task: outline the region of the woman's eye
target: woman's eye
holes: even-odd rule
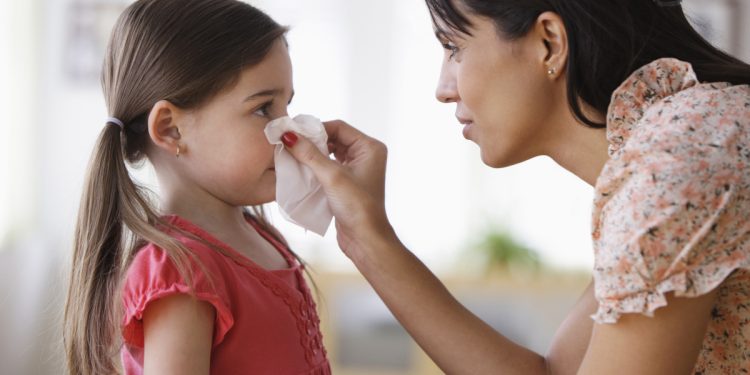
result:
[[[252,114],[257,115],[263,117],[268,117],[269,115],[269,110],[273,102],[269,102],[264,104]]]
[[[455,57],[459,50],[459,48],[455,45],[449,42],[447,42],[442,44],[443,48],[451,52],[449,56],[449,59],[453,59]]]

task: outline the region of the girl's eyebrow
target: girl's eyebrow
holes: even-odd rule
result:
[[[252,94],[245,98],[243,102],[245,102],[256,99],[259,97],[263,97],[274,96],[278,95],[283,91],[280,89],[268,89]]]
[[[282,94],[284,90],[280,89],[268,89],[250,95],[243,100],[243,103],[246,102],[262,97],[276,96]],[[291,102],[293,97],[294,97],[295,93],[293,90],[288,101]]]

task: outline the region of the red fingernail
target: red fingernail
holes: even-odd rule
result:
[[[281,139],[283,143],[286,147],[291,148],[297,143],[298,139],[297,135],[295,133],[291,132],[287,132],[282,135]]]

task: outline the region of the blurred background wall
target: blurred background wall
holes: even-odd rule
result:
[[[386,0],[260,0],[251,2],[291,28],[289,35],[297,95],[289,113],[309,113],[325,119],[342,118],[387,143],[390,151],[387,206],[395,227],[406,244],[476,313],[514,339],[543,352],[556,327],[588,281],[587,270],[593,263],[588,224],[593,189],[544,157],[502,170],[492,170],[481,164],[476,146],[463,140],[451,106],[441,105],[433,97],[443,51],[432,34],[429,17],[422,1]],[[71,237],[84,171],[94,141],[107,116],[97,78],[109,31],[120,11],[131,2],[122,0],[26,0],[0,2],[0,374],[47,374],[62,373],[59,326]],[[276,223],[297,251],[313,266],[323,294],[321,305],[326,341],[337,374],[427,374],[440,373],[396,323],[336,246],[333,228],[323,239],[285,223],[270,204]],[[746,61],[750,60],[750,0],[685,0],[686,8],[701,31],[717,45]],[[510,253],[520,255],[522,265],[492,271],[487,262]],[[153,180],[147,168],[133,173],[146,184]],[[428,143],[415,144],[427,135]]]

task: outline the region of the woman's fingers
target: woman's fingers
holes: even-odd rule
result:
[[[282,138],[288,152],[298,161],[304,165],[308,166],[313,172],[318,180],[326,187],[332,178],[332,175],[338,173],[339,165],[321,152],[312,142],[307,139],[292,132],[284,134]]]
[[[286,133],[282,138],[289,153],[302,164],[310,168],[323,187],[330,207],[337,221],[337,228],[341,227],[340,237],[358,237],[353,231],[360,233],[384,233],[383,227],[390,227],[385,214],[384,195],[387,150],[384,144],[370,137],[341,121],[326,122],[326,129],[329,134],[328,151],[336,155],[336,161],[324,154],[310,141],[293,133]],[[345,244],[353,241],[344,241]]]
[[[342,120],[333,120],[331,121],[324,122],[324,126],[329,138],[329,142],[333,142],[337,147],[345,149],[363,141],[371,141],[375,140]]]

